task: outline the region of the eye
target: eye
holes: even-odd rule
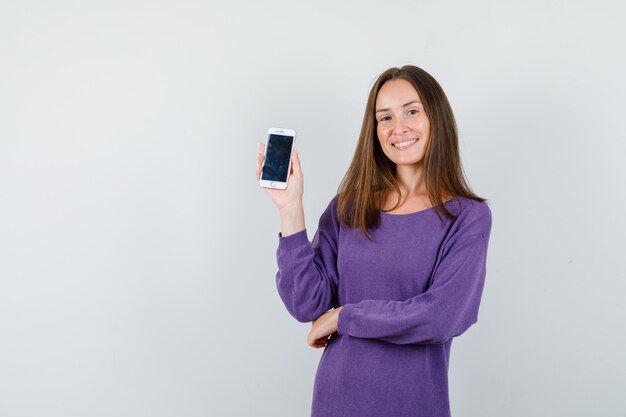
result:
[[[388,116],[384,116],[379,120],[382,121],[386,121],[389,117]]]
[[[408,113],[413,115],[418,113],[418,110],[416,109],[412,109],[408,111]],[[413,112],[415,113],[410,113]]]

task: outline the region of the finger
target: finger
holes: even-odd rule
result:
[[[312,335],[313,332],[311,331],[307,337],[307,343],[311,346],[313,346],[320,343],[323,339],[324,338],[320,338],[314,339]]]
[[[327,346],[327,342],[315,342],[313,347],[320,348]]]
[[[309,345],[317,348],[322,347],[326,345],[326,342],[323,342],[319,340],[316,340],[309,344]]]
[[[260,179],[260,175],[262,168],[263,156],[261,152],[259,152],[259,153],[257,156],[257,160],[256,175],[258,181]]]
[[[301,176],[302,172],[299,158],[299,154],[298,150],[294,147],[294,152],[292,164],[293,170],[293,172]]]

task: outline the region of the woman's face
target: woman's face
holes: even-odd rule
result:
[[[424,156],[430,133],[430,124],[425,112],[418,93],[408,81],[401,79],[396,79],[385,82],[379,91],[376,99],[375,116],[377,123],[377,136],[384,153],[392,161],[397,164],[412,165],[421,162]]]

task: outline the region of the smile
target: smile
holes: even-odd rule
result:
[[[403,150],[407,149],[413,145],[419,140],[417,138],[415,139],[399,143],[393,144],[394,147],[399,150]]]

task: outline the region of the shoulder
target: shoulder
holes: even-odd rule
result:
[[[330,200],[320,217],[320,226],[327,229],[339,229],[339,225],[337,211],[337,194]]]
[[[464,215],[471,219],[479,220],[480,219],[484,220],[491,219],[491,210],[487,202],[483,202],[468,198],[461,197],[462,211]]]
[[[337,208],[338,200],[337,202],[338,196],[339,195],[334,195],[327,204],[324,214],[336,216]]]
[[[327,204],[327,205],[324,211],[323,216],[331,217],[335,220],[339,219],[338,213],[339,199],[340,195],[339,194],[335,194],[330,200]]]
[[[454,233],[457,237],[470,236],[476,234],[483,234],[484,238],[488,238],[491,230],[492,222],[492,214],[491,209],[487,203],[464,197],[457,197],[458,204],[453,204],[452,207],[453,214],[457,216],[453,223],[453,229]]]

